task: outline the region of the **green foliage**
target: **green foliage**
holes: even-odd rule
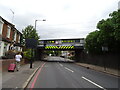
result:
[[[24,51],[24,58],[30,60],[32,56],[31,55],[31,49],[26,49],[28,50]]]
[[[56,56],[57,56],[61,55],[61,51],[56,51],[54,52]]]
[[[86,41],[85,48],[88,49],[88,52],[95,53],[100,53],[101,51],[101,43],[99,43],[98,36],[99,38],[100,31],[99,31],[95,30],[97,31],[92,32],[87,36]]]
[[[54,55],[54,53],[51,49],[51,51],[48,51],[44,52],[48,55],[50,54]]]
[[[22,30],[23,35],[22,38],[22,44],[25,45],[25,39],[32,38],[36,39],[38,42],[39,44],[39,40],[40,36],[39,38],[37,31],[35,29],[32,25],[27,25],[29,26],[25,27],[26,28]],[[28,59],[29,61],[32,57],[31,52],[32,54],[35,53],[30,50],[32,49],[28,49],[24,48],[24,58]]]
[[[33,38],[37,40],[39,40],[40,37],[39,37],[37,32],[34,28],[34,27],[30,25],[28,26],[24,29],[22,30],[23,36],[23,44],[25,44],[25,39],[29,38]]]
[[[102,53],[102,46],[104,46],[108,47],[109,52],[120,52],[120,46],[119,48],[120,44],[120,10],[116,11],[113,11],[115,12],[109,14],[110,18],[106,19],[107,20],[102,19],[102,20],[98,22],[97,27],[97,28],[100,30],[96,31],[89,33],[89,34],[86,38],[86,42],[85,47],[87,50],[88,51],[91,53]]]
[[[119,12],[115,11],[109,15],[112,17],[111,19],[113,22],[115,30],[114,35],[115,35],[115,39],[118,41],[120,41],[120,10],[117,11]]]

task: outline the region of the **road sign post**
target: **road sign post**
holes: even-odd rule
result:
[[[108,47],[106,46],[102,46],[102,49],[104,56],[108,50]],[[107,68],[106,65],[106,60],[103,59],[104,70],[105,72]]]
[[[26,45],[25,43],[26,47],[27,48],[31,49],[31,55],[30,64],[30,68],[32,68],[32,64],[34,60],[34,56],[33,53],[34,55],[34,50],[37,46],[37,40],[33,38],[28,38],[30,39],[26,39]]]

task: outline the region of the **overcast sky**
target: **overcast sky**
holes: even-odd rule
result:
[[[96,26],[99,20],[108,18],[109,14],[118,9],[118,4],[119,0],[0,0],[0,16],[1,16],[8,21],[14,24],[19,31],[21,31],[28,25],[35,25],[35,20],[41,20],[46,19],[46,21],[38,21],[36,27],[37,31],[41,37],[41,39],[49,39],[56,38],[54,39],[63,38],[84,38],[91,32],[95,30],[96,30]],[[12,21],[13,15],[12,10],[14,13],[14,18]]]

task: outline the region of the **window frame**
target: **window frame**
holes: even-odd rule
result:
[[[2,34],[3,27],[4,21],[3,23],[2,19],[0,19],[0,23],[1,25],[0,30],[0,34]]]
[[[17,32],[15,30],[14,32],[14,41],[16,41],[17,36]]]
[[[8,25],[7,28],[7,32],[6,37],[9,38],[10,38],[11,27]]]

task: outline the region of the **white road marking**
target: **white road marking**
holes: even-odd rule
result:
[[[63,65],[61,64],[59,65],[63,67]]]
[[[108,90],[103,87],[90,80],[82,76],[83,79],[91,83],[100,88],[104,90]]]
[[[66,67],[64,68],[68,70],[70,70],[68,71],[74,72],[74,71]]]

